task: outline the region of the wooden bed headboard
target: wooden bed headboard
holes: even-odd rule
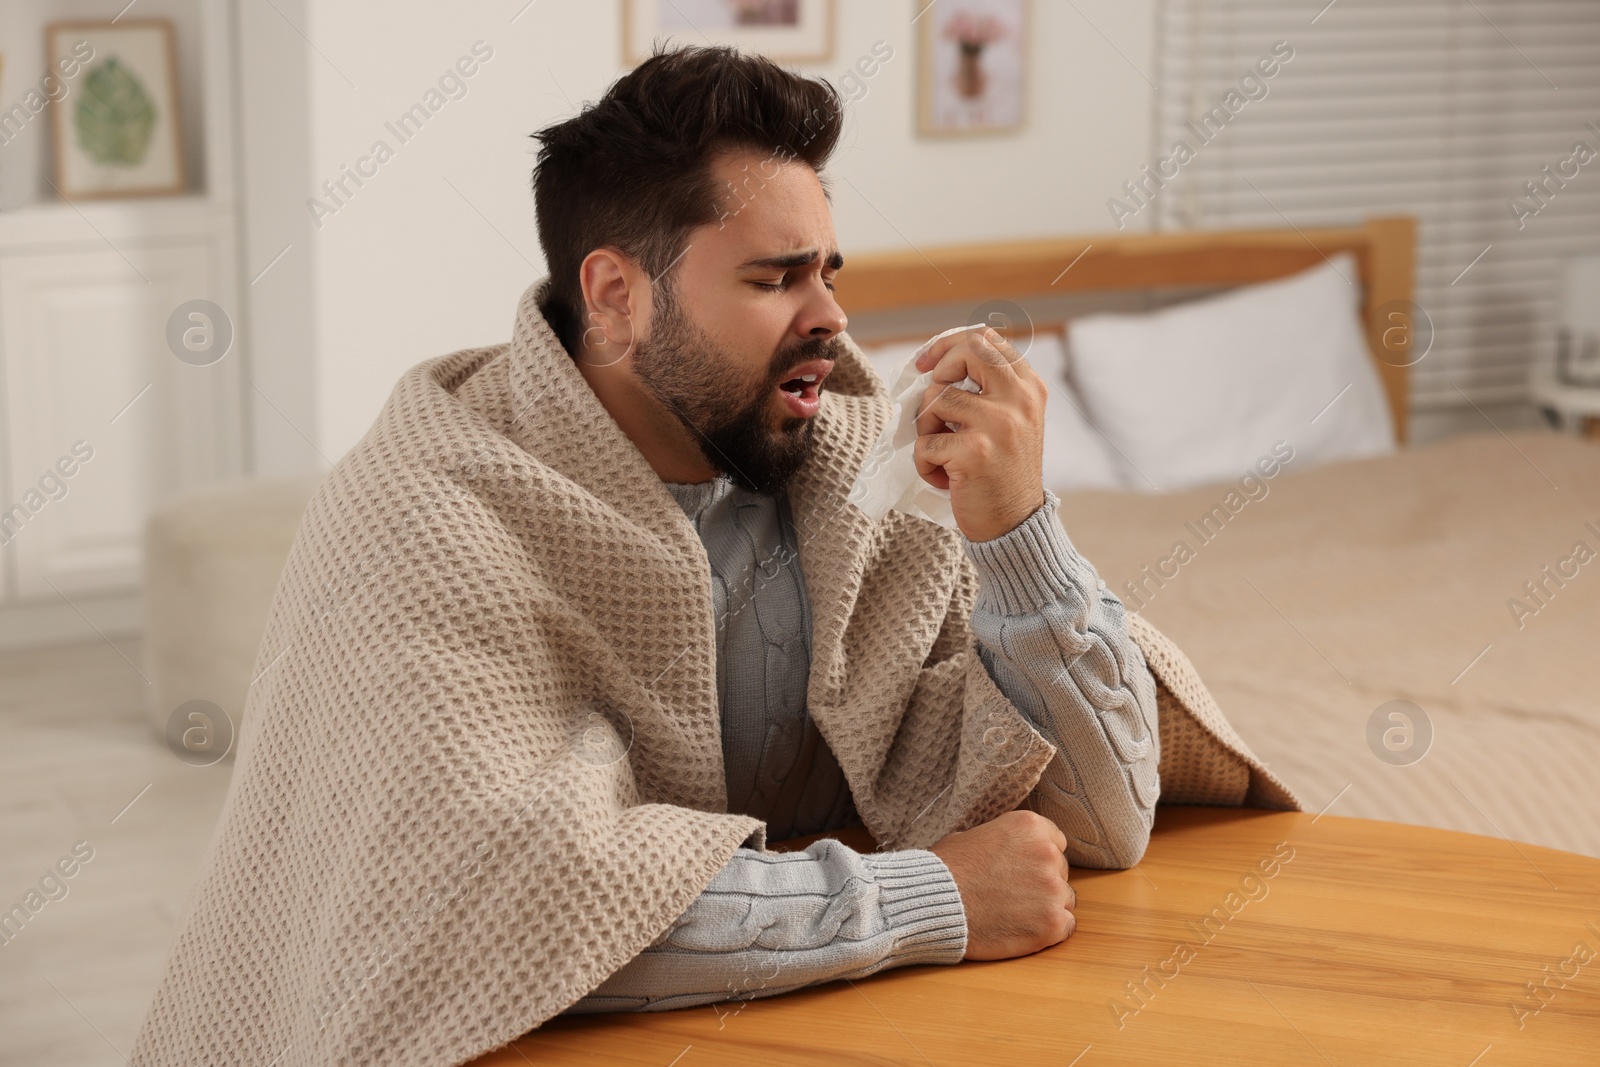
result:
[[[1045,294],[1187,286],[1224,286],[1266,281],[1303,270],[1342,250],[1353,253],[1359,267],[1368,345],[1388,397],[1398,441],[1407,440],[1410,320],[1393,317],[1385,305],[1412,300],[1416,220],[1409,217],[1372,218],[1359,227],[1273,230],[1239,230],[1111,235],[927,248],[916,251],[851,255],[836,281],[836,297],[848,313]]]

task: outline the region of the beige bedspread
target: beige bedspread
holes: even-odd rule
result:
[[[1445,827],[1600,856],[1600,465],[1600,447],[1561,434],[1489,432],[1450,439],[1388,457],[1297,469],[1293,461],[1249,498],[1225,499],[1231,484],[1168,494],[1081,492],[1063,495],[1062,518],[1071,539],[1130,608],[1139,608],[1186,651],[1230,719],[1259,756],[1314,810]],[[1421,759],[1400,766],[1383,761],[1368,744],[1367,725],[1375,709],[1397,697],[1415,702],[1433,725],[1432,745]],[[1143,578],[1146,565],[1155,576],[1131,594],[1124,582]],[[1507,843],[1506,862],[1530,862]],[[1207,530],[1199,520],[1220,504]],[[1524,585],[1543,583],[1537,600]],[[1193,556],[1173,551],[1182,540]]]

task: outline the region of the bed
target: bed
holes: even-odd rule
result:
[[[1388,346],[1393,310],[1411,298],[1414,223],[1390,217],[1347,228],[1112,236],[961,246],[849,258],[836,286],[858,344],[931,336],[983,301],[1014,301],[1038,329],[1069,328],[1073,318],[1097,307],[1153,308],[1196,294],[1284,277],[1347,251],[1358,265],[1366,338],[1401,447],[1391,454],[1286,469],[1202,545],[1193,532],[1228,487],[1219,483],[1161,492],[1096,489],[1062,492],[1062,520],[1072,540],[1131,609],[1142,612],[1184,648],[1243,737],[1312,809],[1504,837],[1506,862],[1519,864],[1519,841],[1600,857],[1600,560],[1590,564],[1600,546],[1600,449],[1572,435],[1493,429],[1406,447],[1408,371]],[[1171,549],[1180,538],[1195,544],[1191,558],[1175,568]]]

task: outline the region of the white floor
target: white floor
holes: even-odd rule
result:
[[[169,938],[221,808],[232,760],[207,768],[192,767],[171,754],[147,722],[138,642],[96,643],[0,653],[0,918],[23,900],[78,842],[87,842],[94,855],[65,882],[66,894],[45,882],[58,899],[47,902],[0,950],[0,1066],[107,1067],[124,1063],[162,970]]]

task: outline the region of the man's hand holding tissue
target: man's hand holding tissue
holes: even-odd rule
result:
[[[917,371],[933,371],[933,383],[927,388],[916,422],[918,436],[914,449],[917,472],[929,485],[949,490],[952,510],[959,529],[971,541],[987,541],[1012,531],[1045,502],[1042,480],[1043,417],[1049,389],[1020,353],[992,327],[957,332],[934,342],[915,362]],[[981,390],[974,394],[955,385],[969,377]]]

